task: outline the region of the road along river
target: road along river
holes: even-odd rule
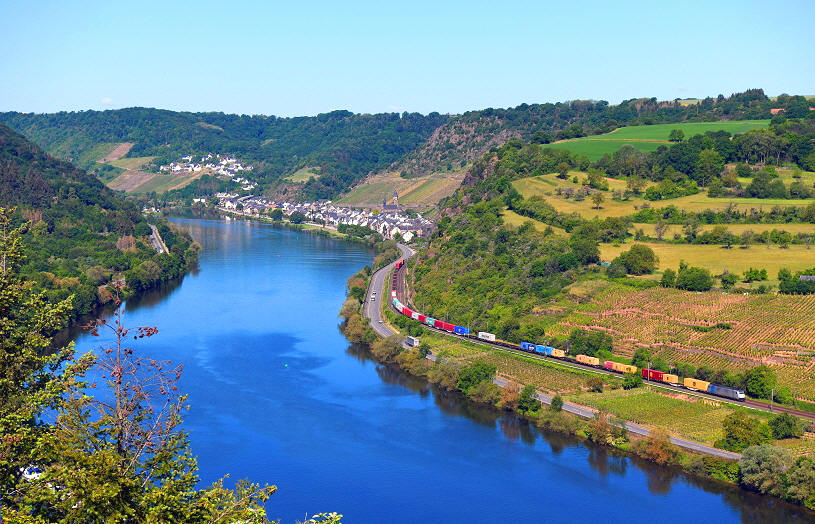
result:
[[[181,385],[192,407],[185,421],[204,485],[229,472],[229,482],[244,478],[279,486],[267,505],[270,516],[288,524],[318,511],[339,511],[345,523],[504,522],[517,519],[556,523],[626,523],[653,520],[729,523],[750,522],[807,522],[811,515],[784,503],[683,474],[560,435],[543,434],[514,416],[473,404],[458,395],[437,390],[423,381],[374,363],[362,348],[350,347],[337,329],[346,279],[373,259],[375,254],[364,248],[327,237],[238,220],[178,220],[204,247],[198,270],[164,289],[127,302],[126,324],[158,326],[159,335],[133,343],[139,353],[185,364]],[[97,347],[99,339],[81,334],[77,339],[79,352]]]

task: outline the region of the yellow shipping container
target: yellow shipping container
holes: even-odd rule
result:
[[[710,383],[709,382],[696,379],[692,378],[685,378],[683,383],[686,388],[694,389],[702,391],[707,391],[708,387]]]
[[[557,349],[553,349],[551,355],[551,356],[559,358],[564,358],[565,356],[565,351]]]
[[[677,375],[667,374],[666,373],[663,377],[663,381],[669,383],[673,384],[677,384],[679,383],[679,379]]]
[[[599,359],[595,357],[591,357],[584,355],[577,355],[576,360],[581,363],[593,366],[598,366],[599,364]]]
[[[637,367],[632,365],[627,365],[621,364],[622,369],[620,370],[624,373],[637,373]]]

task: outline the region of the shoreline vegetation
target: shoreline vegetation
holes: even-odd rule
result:
[[[608,446],[666,467],[678,468],[686,473],[712,479],[776,497],[815,511],[815,464],[811,455],[782,439],[771,445],[775,417],[769,414],[748,415],[746,409],[716,401],[694,400],[685,395],[660,392],[649,386],[625,390],[622,378],[602,376],[525,356],[486,347],[427,331],[414,332],[403,317],[397,316],[380,303],[387,326],[399,334],[382,339],[377,336],[362,316],[362,304],[373,270],[366,266],[347,280],[348,297],[340,311],[341,329],[349,342],[368,347],[375,358],[383,364],[392,365],[445,389],[460,392],[473,402],[490,404],[515,414],[542,430],[567,434]],[[670,443],[671,434],[743,453],[739,461],[691,452]],[[588,420],[562,410],[564,401],[586,407],[596,414]],[[647,438],[631,434],[624,427],[626,420],[651,429]],[[419,347],[403,348],[404,335],[422,336]],[[552,396],[551,405],[544,405],[536,398],[538,391]],[[503,389],[493,382],[496,377],[507,383]],[[723,440],[719,427],[726,427]],[[384,297],[387,290],[376,290]]]

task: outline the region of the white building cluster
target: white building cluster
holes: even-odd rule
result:
[[[160,172],[169,172],[175,174],[183,174],[207,171],[216,174],[230,177],[237,182],[247,185],[252,183],[242,177],[236,175],[242,171],[252,171],[253,165],[244,164],[233,157],[229,155],[225,155],[208,153],[207,155],[202,156],[199,162],[193,162],[194,157],[191,155],[182,156],[179,162],[173,162],[168,165],[164,165],[160,166]]]
[[[390,212],[376,214],[368,210],[362,210],[342,207],[334,205],[329,201],[308,202],[302,203],[274,202],[260,197],[248,196],[238,198],[237,195],[218,194],[220,201],[220,207],[230,211],[236,211],[240,209],[243,214],[250,215],[260,215],[279,207],[287,217],[295,212],[299,212],[306,216],[306,221],[324,223],[327,227],[336,228],[341,224],[354,225],[369,228],[380,233],[386,238],[393,238],[397,233],[406,241],[410,241],[414,236],[425,237],[432,232],[435,226],[433,222],[421,217],[411,218],[399,212]]]

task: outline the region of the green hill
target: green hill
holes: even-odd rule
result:
[[[689,104],[678,101],[658,101],[654,98],[634,98],[613,106],[604,101],[581,100],[539,104],[522,104],[514,108],[499,109],[489,108],[457,115],[405,113],[355,114],[348,111],[336,111],[311,117],[282,118],[260,115],[230,115],[216,112],[192,113],[143,108],[46,114],[0,113],[0,120],[59,158],[79,163],[80,168],[98,168],[107,181],[119,173],[112,164],[96,165],[117,144],[134,144],[122,160],[151,157],[142,169],[152,170],[188,154],[227,153],[255,166],[252,176],[266,195],[289,193],[300,199],[337,198],[373,172],[389,171],[410,177],[453,173],[513,137],[544,144],[559,140],[600,136],[630,140],[626,132],[604,135],[621,127],[666,124],[675,126],[696,123],[768,119],[772,108],[784,107],[788,116],[802,117],[808,103],[803,97],[780,97],[774,102],[758,89]],[[210,194],[212,181],[195,181],[183,191],[183,196]],[[603,145],[566,142],[593,159]],[[321,174],[311,181],[296,174],[305,167]],[[642,143],[637,147],[651,151],[659,145]],[[156,190],[172,186],[158,184]]]
[[[105,284],[115,277],[124,279],[132,292],[182,274],[197,257],[198,249],[188,234],[171,230],[165,220],[156,222],[171,253],[157,254],[146,237],[151,234],[151,228],[136,206],[122,199],[93,176],[69,163],[56,159],[5,125],[0,124],[0,207],[16,207],[14,226],[26,221],[32,222],[30,232],[24,236],[27,258],[21,273],[55,301],[73,295],[75,313],[86,313],[107,298],[98,294],[98,286]]]

